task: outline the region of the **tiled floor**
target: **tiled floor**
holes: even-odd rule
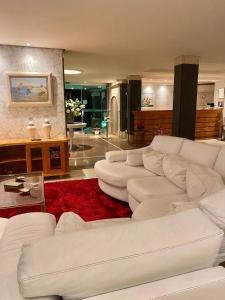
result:
[[[83,179],[92,178],[96,177],[93,167],[94,167],[95,162],[104,158],[107,151],[118,150],[126,150],[134,148],[128,144],[126,139],[123,139],[116,136],[111,136],[107,139],[101,136],[97,136],[90,134],[91,135],[85,134],[75,134],[73,141],[73,148],[70,154],[69,164],[70,166],[70,174],[59,178],[53,177],[55,178],[47,178],[46,181],[58,180],[79,179]]]

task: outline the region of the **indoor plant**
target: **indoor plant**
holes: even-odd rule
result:
[[[66,114],[67,122],[70,123],[74,121],[74,117],[80,117],[82,115],[82,111],[83,107],[82,102],[78,99],[72,100],[74,99],[67,99],[66,101],[65,99],[65,104]]]

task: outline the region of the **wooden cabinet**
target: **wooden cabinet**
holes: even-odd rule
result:
[[[27,139],[0,140],[0,174],[24,173],[28,173],[36,171],[43,171],[44,176],[50,176],[63,175],[69,173],[69,155],[68,140],[70,140],[66,137],[64,138],[60,138],[36,141],[32,141]]]

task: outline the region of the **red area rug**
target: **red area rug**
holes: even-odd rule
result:
[[[130,217],[132,213],[127,203],[115,199],[103,193],[100,189],[96,178],[92,179],[74,180],[45,183],[46,212],[54,214],[57,220],[63,212],[73,211],[82,217],[85,221],[89,221],[101,219],[121,217]],[[0,217],[9,217],[23,213],[36,211],[40,211],[39,206],[16,208],[4,210],[0,210]]]

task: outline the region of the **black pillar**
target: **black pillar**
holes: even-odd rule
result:
[[[141,95],[142,85],[141,80],[136,80],[130,79],[132,80],[128,80],[127,93],[127,127],[128,135],[134,128],[134,122],[133,118],[132,111],[137,110],[141,110]]]
[[[173,114],[172,135],[175,136],[182,137],[194,140],[195,138],[195,126],[196,110],[197,94],[198,74],[198,70],[199,66],[198,63],[181,63],[174,66],[174,84],[173,107]]]
[[[122,132],[126,130],[127,130],[127,83],[121,83],[120,86],[120,131]]]

